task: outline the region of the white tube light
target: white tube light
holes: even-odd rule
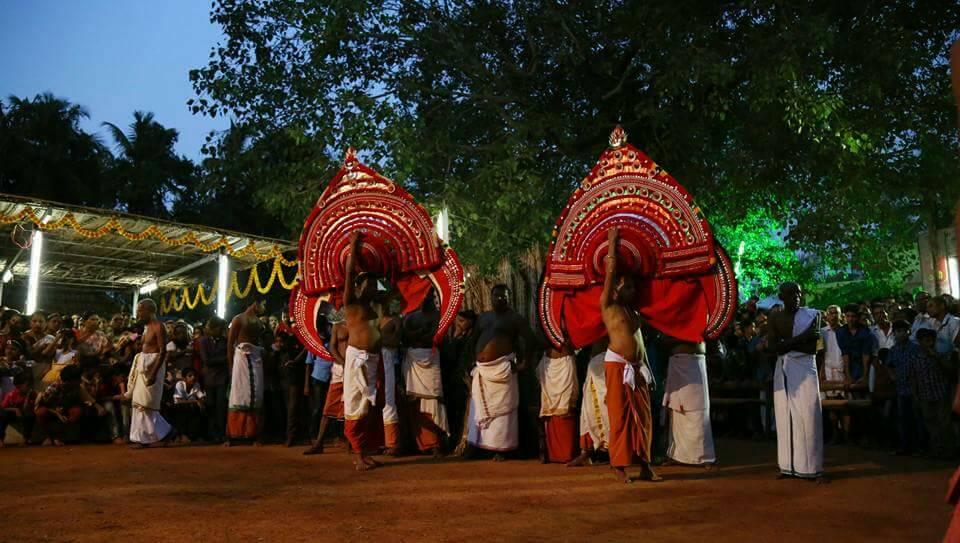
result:
[[[226,310],[228,290],[228,285],[229,262],[227,254],[220,254],[218,260],[217,300],[217,308],[216,313],[218,317],[226,319]]]
[[[2,281],[4,283],[8,283],[12,280],[14,276],[11,270],[8,269],[3,272]]]
[[[42,231],[38,229],[32,235],[29,273],[28,278],[28,289],[26,303],[26,314],[31,315],[36,311],[38,299],[38,291],[41,259],[43,244],[43,235]]]
[[[139,288],[139,293],[144,295],[148,295],[158,289],[158,283],[155,281],[150,281]]]

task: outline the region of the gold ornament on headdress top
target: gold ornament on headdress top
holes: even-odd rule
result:
[[[344,167],[349,168],[356,165],[358,161],[356,154],[356,149],[351,146],[347,149],[344,160]]]
[[[619,124],[613,129],[608,139],[609,144],[611,148],[618,148],[626,144],[627,140],[627,134]]]

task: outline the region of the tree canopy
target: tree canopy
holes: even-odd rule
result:
[[[287,193],[316,194],[347,144],[363,149],[370,160],[426,201],[451,206],[456,247],[468,261],[491,271],[499,260],[547,240],[555,219],[572,189],[593,165],[613,125],[621,122],[633,142],[681,181],[698,199],[711,221],[728,231],[760,212],[782,226],[785,247],[815,253],[817,263],[855,262],[864,275],[886,276],[901,272],[919,230],[945,222],[960,191],[956,178],[957,138],[946,58],[947,47],[960,27],[960,6],[954,3],[876,2],[579,2],[561,6],[553,2],[318,2],[215,0],[211,19],[223,27],[227,40],[212,50],[209,64],[190,73],[199,98],[189,104],[197,114],[232,115],[256,138],[294,127],[328,158],[303,176],[264,176],[263,200],[279,210],[301,203],[276,201]],[[288,226],[298,228],[296,212]]]

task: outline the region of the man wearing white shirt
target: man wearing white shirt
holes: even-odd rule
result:
[[[930,300],[928,307],[931,319],[932,329],[936,331],[937,335],[935,347],[937,352],[941,354],[947,354],[958,351],[957,342],[958,332],[960,332],[960,318],[947,312],[947,304],[944,298],[937,296]]]

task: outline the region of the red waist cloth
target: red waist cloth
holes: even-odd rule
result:
[[[703,332],[708,318],[707,301],[704,290],[711,287],[703,277],[686,278],[650,279],[638,281],[637,286],[638,300],[635,307],[646,323],[664,333],[680,340],[694,343],[703,341]],[[562,312],[566,330],[575,348],[580,348],[596,342],[606,334],[600,307],[600,297],[603,285],[594,285],[589,287],[570,292],[556,293],[564,296]]]

